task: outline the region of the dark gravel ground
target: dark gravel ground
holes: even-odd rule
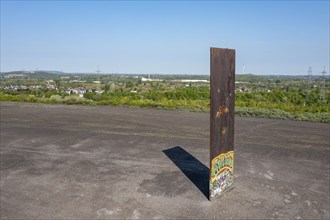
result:
[[[329,219],[330,148],[329,144],[330,124],[236,117],[235,132],[235,155],[234,188],[212,202],[206,198],[205,194],[208,184],[203,178],[208,176],[209,152],[209,114],[136,108],[112,107],[94,107],[1,102],[1,142],[0,154],[1,219],[170,219],[176,218],[185,219]]]

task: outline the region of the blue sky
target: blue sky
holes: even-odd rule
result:
[[[24,70],[57,70],[67,72],[94,72],[99,68],[104,73],[116,72],[121,73],[197,74],[209,74],[209,47],[220,47],[236,49],[236,73],[242,73],[245,64],[245,73],[262,74],[307,74],[308,66],[312,66],[314,75],[320,73],[324,66],[329,73],[329,1],[163,1],[29,1],[1,1],[1,71]]]

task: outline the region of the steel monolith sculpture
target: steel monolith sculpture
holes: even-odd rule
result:
[[[231,49],[215,48],[210,48],[210,90],[211,94],[210,107],[210,191],[209,195],[210,199],[222,194],[225,191],[229,189],[233,186],[234,152],[234,113],[235,91],[235,50]]]

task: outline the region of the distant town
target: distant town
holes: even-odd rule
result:
[[[210,85],[209,75],[175,75],[153,74],[80,74],[64,73],[56,71],[15,71],[0,74],[0,101],[37,102],[41,103],[95,105],[110,105],[135,106],[177,110],[200,111],[205,112],[209,111]],[[268,75],[236,74],[235,89],[235,103],[237,116],[252,116],[324,122],[330,122],[330,80],[328,74],[315,75],[309,74],[297,76],[289,75]]]

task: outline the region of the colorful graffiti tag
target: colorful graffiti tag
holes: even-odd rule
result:
[[[210,187],[210,196],[213,197],[216,195],[220,194],[228,188],[233,185],[233,173],[234,155],[234,151],[229,151],[229,152],[222,154],[221,154],[213,159],[211,165]]]

